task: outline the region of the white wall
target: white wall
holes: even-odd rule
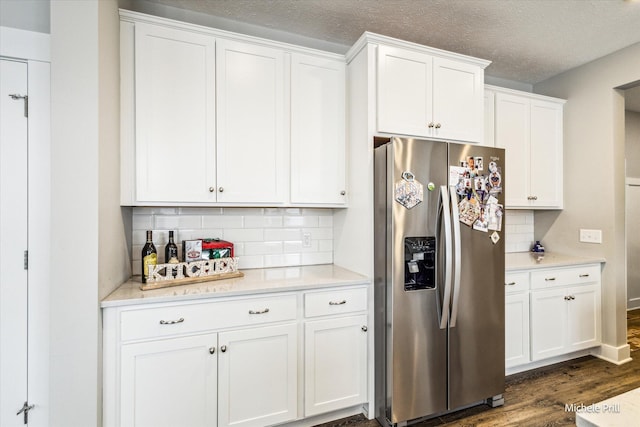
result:
[[[632,179],[627,182],[626,193],[626,213],[627,239],[626,243],[627,257],[627,309],[633,309],[640,308],[640,201],[640,168],[640,112],[625,111],[625,143],[626,177]]]
[[[622,94],[614,88],[640,79],[640,43],[535,85],[534,92],[567,99],[564,117],[564,211],[537,212],[535,216],[536,237],[543,240],[557,251],[574,254],[605,257],[607,261],[603,271],[602,305],[603,321],[603,337],[605,357],[623,361],[630,354],[626,342],[625,226],[624,147],[624,99]],[[579,243],[579,228],[603,229],[603,244]]]
[[[42,33],[50,33],[50,1],[46,0],[0,0],[0,26],[4,26]]]
[[[50,426],[77,426],[100,425],[101,416],[100,369],[101,329],[99,299],[129,271],[120,255],[113,255],[113,248],[125,247],[118,219],[117,200],[118,170],[115,153],[118,149],[118,58],[117,54],[118,26],[117,2],[113,0],[71,0],[51,2],[51,97],[52,108],[51,193],[52,198],[51,299],[50,323],[51,327],[50,391],[51,401]]]
[[[640,178],[640,112],[625,111],[625,148],[626,170],[626,177]]]

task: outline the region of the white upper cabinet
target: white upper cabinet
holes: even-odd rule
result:
[[[219,40],[217,47],[217,114],[218,202],[259,202],[282,203],[286,198],[286,181],[285,100],[285,67],[284,52],[278,49],[227,40]]]
[[[230,206],[346,206],[346,173],[345,58],[339,55],[121,10],[121,205]]]
[[[341,61],[293,53],[291,61],[291,203],[315,203],[344,204],[346,200],[345,163],[346,146],[345,123],[345,63]]]
[[[563,204],[563,110],[564,100],[498,88],[490,87],[495,93],[495,146],[506,149],[506,184],[508,188],[506,192],[506,208],[543,209],[561,209]]]
[[[182,201],[205,202],[215,200],[215,194],[211,195],[207,189],[215,184],[215,39],[210,36],[139,22],[135,27],[135,119],[136,199],[142,202],[156,201],[161,202]]]
[[[377,127],[379,132],[470,142],[483,142],[484,70],[483,66],[409,49],[382,44],[378,46],[377,69],[378,74]]]

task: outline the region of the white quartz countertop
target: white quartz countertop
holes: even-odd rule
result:
[[[272,292],[301,290],[337,286],[364,284],[371,283],[367,277],[335,265],[322,265],[241,270],[244,277],[197,283],[143,291],[139,289],[141,283],[138,278],[134,278],[124,283],[101,302],[102,308],[137,304],[179,301],[204,298],[223,297]]]
[[[521,252],[517,253],[509,253],[505,254],[505,267],[506,271],[523,270],[543,268],[548,268],[579,265],[597,263],[603,263],[607,261],[603,258],[599,257],[581,257],[558,253],[545,253],[541,256],[540,254],[529,252]]]

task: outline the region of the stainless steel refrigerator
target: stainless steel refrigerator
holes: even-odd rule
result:
[[[503,203],[505,192],[505,155],[502,149],[425,140],[394,137],[375,149],[375,235],[376,417],[382,425],[396,425],[482,403],[501,406],[505,372],[504,335],[504,268]]]

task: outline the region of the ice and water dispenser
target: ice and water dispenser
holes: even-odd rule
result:
[[[427,289],[431,289],[435,288],[435,283],[436,241],[435,237],[428,236],[426,237],[406,237],[404,240],[405,274],[405,282],[404,287],[406,291]]]

